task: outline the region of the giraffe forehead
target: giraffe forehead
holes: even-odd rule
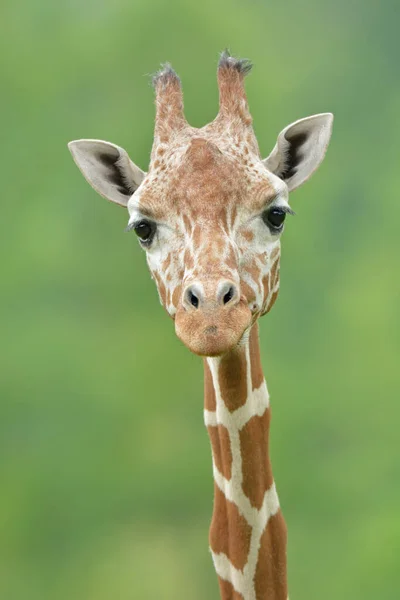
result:
[[[193,143],[177,150],[169,163],[169,151],[165,157],[165,161],[155,161],[151,164],[148,175],[142,186],[139,203],[140,207],[153,213],[156,219],[166,219],[186,217],[189,230],[189,223],[206,221],[211,219],[222,224],[226,222],[228,213],[249,212],[259,210],[272,201],[278,191],[276,183],[257,157],[249,155],[243,160],[238,156],[204,140],[195,138]],[[180,154],[180,160],[176,157]]]

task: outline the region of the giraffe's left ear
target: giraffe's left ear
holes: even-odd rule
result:
[[[321,163],[325,155],[332,131],[333,113],[322,113],[298,120],[285,128],[278,136],[276,145],[271,153],[263,162],[267,169],[283,180],[291,191],[298,187],[311,176]]]
[[[89,183],[100,195],[117,204],[126,207],[131,196],[137,189],[146,175],[138,166],[133,163],[124,149],[114,144],[102,140],[82,139],[69,142],[68,147],[75,162],[85,178]]]

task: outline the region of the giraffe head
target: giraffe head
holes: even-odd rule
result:
[[[244,89],[244,78],[252,66],[247,60],[237,60],[224,51],[218,65],[220,105],[217,117],[209,124],[199,129],[190,126],[184,117],[181,84],[175,72],[167,64],[154,78],[156,97],[156,116],[154,140],[148,172],[144,172],[131,161],[125,150],[111,143],[95,140],[77,140],[68,144],[75,162],[93,188],[104,197],[127,208],[129,213],[128,230],[134,231],[147,255],[147,262],[158,289],[161,302],[174,321],[177,335],[190,350],[202,356],[220,355],[235,347],[245,336],[256,319],[270,310],[277,297],[279,286],[280,239],[286,215],[291,213],[287,195],[309,178],[322,161],[330,138],[333,116],[329,113],[319,114],[294,122],[279,134],[275,147],[266,159],[261,158]]]

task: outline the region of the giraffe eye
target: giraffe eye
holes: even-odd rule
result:
[[[282,230],[284,221],[286,216],[286,211],[280,208],[271,208],[263,213],[262,217],[265,224],[274,232],[278,232]]]
[[[144,245],[150,245],[154,237],[156,231],[156,227],[155,223],[146,220],[142,220],[134,225],[134,230],[140,241]]]

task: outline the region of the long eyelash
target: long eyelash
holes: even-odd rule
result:
[[[293,216],[296,216],[296,213],[290,208],[286,206],[279,206],[275,208],[279,208],[282,212],[289,214]]]
[[[127,227],[124,230],[124,232],[128,232],[132,230],[132,228],[133,230],[136,224],[135,222],[131,222],[133,223],[128,223]]]

